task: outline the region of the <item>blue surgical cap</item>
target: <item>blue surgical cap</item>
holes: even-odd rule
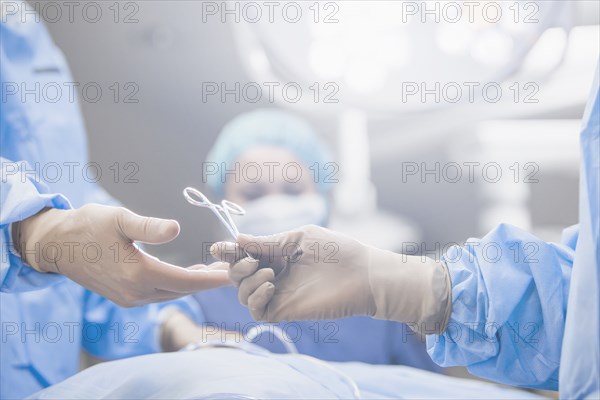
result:
[[[234,165],[243,153],[253,147],[265,145],[280,146],[290,151],[311,170],[310,172],[317,187],[323,193],[327,192],[331,183],[337,179],[337,169],[329,149],[317,135],[312,126],[302,119],[282,110],[274,109],[258,109],[238,116],[225,125],[206,159],[207,164],[211,163],[221,171],[224,167],[230,170],[234,169]],[[207,185],[217,194],[223,195],[225,181],[220,173],[214,173],[205,175]]]

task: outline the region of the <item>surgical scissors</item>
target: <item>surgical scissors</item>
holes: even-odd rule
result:
[[[237,204],[227,200],[222,200],[220,205],[212,203],[205,195],[196,189],[191,187],[186,187],[183,191],[183,195],[190,204],[197,206],[208,208],[216,215],[232,236],[234,240],[237,240],[237,236],[239,235],[239,231],[232,218],[231,215],[245,215],[245,210]]]

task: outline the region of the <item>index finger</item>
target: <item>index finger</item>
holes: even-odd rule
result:
[[[229,265],[231,264],[224,262],[218,261],[208,265],[202,264],[197,264],[187,267],[188,270],[202,270],[206,271],[213,270],[220,270],[228,272],[229,270]]]
[[[246,257],[247,255],[240,245],[236,243],[230,242],[216,242],[211,246],[210,251],[211,255],[220,260],[228,263],[233,264]]]
[[[214,269],[187,269],[163,262],[154,258],[148,257],[143,260],[147,265],[148,273],[148,283],[155,288],[182,294],[189,294],[204,290],[210,289],[227,285],[231,283],[226,270],[220,268]]]

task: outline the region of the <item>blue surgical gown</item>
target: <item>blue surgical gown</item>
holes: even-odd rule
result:
[[[20,13],[4,16],[0,26],[0,79],[2,86],[0,116],[1,195],[0,210],[1,245],[0,276],[0,317],[2,329],[0,347],[0,398],[21,398],[62,380],[77,372],[81,347],[98,358],[111,359],[159,351],[157,335],[160,305],[124,309],[59,275],[38,273],[22,261],[12,248],[11,223],[30,217],[45,207],[66,208],[77,207],[89,202],[117,204],[100,186],[81,174],[88,160],[84,127],[76,100],[70,99],[66,90],[72,79],[62,54],[54,45],[43,25],[34,21],[34,15],[26,23],[20,22]],[[59,84],[65,91],[58,101],[52,102],[54,94],[35,99],[36,84],[42,89],[47,84]],[[196,319],[200,318],[200,311],[195,301],[181,300],[165,305],[175,305]],[[30,91],[24,98],[20,97],[24,89]],[[56,180],[56,170],[63,172]]]
[[[358,361],[374,364],[400,364],[435,371],[441,370],[428,356],[423,342],[407,325],[391,321],[376,320],[368,317],[352,317],[333,321],[294,321],[275,324],[288,336],[287,341],[295,346],[300,353],[330,361]],[[256,327],[258,334],[253,342],[274,352],[281,352],[285,350],[281,342],[276,339],[269,325],[258,325],[253,320],[247,308],[243,307],[237,300],[237,289],[230,286],[196,294],[195,298],[199,301],[204,314],[206,323],[211,324],[216,328],[239,331],[246,334],[251,328]]]
[[[560,391],[561,398],[598,398],[600,394],[600,236],[599,232],[600,184],[600,123],[598,69],[584,116],[580,138],[581,148],[581,163],[579,201],[579,225],[564,230],[562,244],[547,243],[530,234],[510,225],[501,225],[481,239],[470,239],[464,247],[452,247],[444,257],[452,278],[452,312],[447,330],[441,336],[427,336],[428,350],[434,361],[443,366],[466,365],[472,374],[507,384]]]

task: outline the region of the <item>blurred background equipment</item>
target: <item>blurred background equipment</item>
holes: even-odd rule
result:
[[[224,124],[240,113],[261,107],[284,107],[310,120],[336,152],[339,182],[334,186],[332,225],[386,248],[396,248],[404,241],[420,242],[420,252],[428,252],[446,243],[484,234],[493,225],[505,220],[532,229],[546,239],[556,239],[561,228],[577,222],[577,147],[579,123],[599,52],[598,1],[544,1],[482,2],[470,13],[464,2],[410,2],[370,1],[277,3],[271,24],[266,6],[258,1],[261,18],[243,2],[134,1],[135,21],[127,24],[103,17],[97,24],[64,19],[46,24],[58,45],[64,50],[78,83],[96,82],[105,87],[118,84],[120,96],[104,96],[99,102],[81,101],[90,139],[91,160],[120,169],[120,179],[101,179],[104,187],[138,213],[179,219],[183,234],[174,243],[158,247],[156,253],[173,263],[192,264],[206,258],[206,245],[215,241],[212,216],[187,205],[180,192],[186,186],[202,187],[202,162]],[[113,15],[109,3],[100,3],[107,15]],[[118,150],[111,145],[117,137],[124,145]],[[134,173],[135,180],[123,180],[123,175]],[[497,181],[494,171],[503,173]]]

